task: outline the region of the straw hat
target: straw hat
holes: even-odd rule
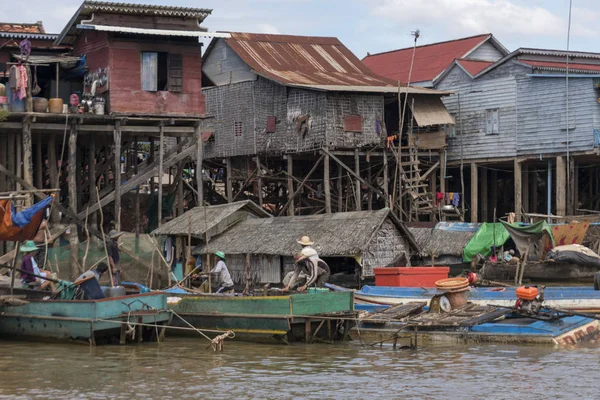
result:
[[[24,252],[24,253],[33,251],[37,251],[38,249],[34,242],[31,240],[27,240],[20,248],[20,252]]]
[[[220,251],[216,251],[214,254],[218,257],[224,260],[225,260],[225,255],[224,253]]]
[[[110,239],[116,239],[120,237],[124,232],[119,232],[113,229],[113,230],[110,231],[108,235]]]
[[[307,236],[304,236],[299,240],[296,242],[304,246],[309,246],[314,244],[314,242],[310,240],[311,239]]]

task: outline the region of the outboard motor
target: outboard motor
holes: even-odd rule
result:
[[[537,286],[522,286],[516,289],[517,300],[515,306],[517,312],[527,315],[535,315],[539,314],[544,298],[544,286],[539,287]]]

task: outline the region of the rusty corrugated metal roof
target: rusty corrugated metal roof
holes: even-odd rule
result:
[[[457,59],[456,62],[462,66],[470,75],[474,76],[486,68],[493,64],[493,62],[487,61],[476,60],[464,59]]]
[[[0,32],[7,33],[15,33],[38,34],[45,34],[46,32],[41,21],[34,23],[8,23],[0,22]]]
[[[240,33],[231,33],[231,38],[225,39],[228,44],[257,74],[285,85],[322,86],[368,86],[372,87],[393,86],[397,87],[397,83],[389,79],[377,75],[368,68],[346,47],[337,38],[329,37],[318,37],[283,35]]]

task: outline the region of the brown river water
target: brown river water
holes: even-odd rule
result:
[[[90,347],[72,344],[46,344],[6,341],[0,341],[0,399],[180,399],[203,398],[226,399],[275,399],[312,398],[361,399],[365,398],[462,399],[600,399],[600,348],[556,349],[545,347],[502,345],[458,345],[430,346],[412,350],[394,350],[390,347],[360,347],[355,344],[276,345],[254,344],[231,340],[221,353],[206,350],[207,340],[192,338],[169,338],[162,344]]]

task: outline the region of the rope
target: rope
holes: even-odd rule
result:
[[[218,350],[221,351],[223,350],[224,339],[228,338],[232,339],[235,338],[235,333],[232,331],[227,331],[227,332],[212,339],[210,347],[212,347],[214,352]]]
[[[174,330],[193,331],[198,331],[198,329],[196,328],[177,327],[173,326],[166,326],[165,328]],[[155,327],[155,324],[142,323],[138,322],[130,322],[130,326],[134,326]],[[97,319],[93,322],[107,322],[117,324],[122,324],[123,322],[121,321],[101,319]],[[223,333],[226,331],[218,330],[210,330],[204,329],[203,331],[211,333]],[[208,339],[211,340],[213,339]]]

